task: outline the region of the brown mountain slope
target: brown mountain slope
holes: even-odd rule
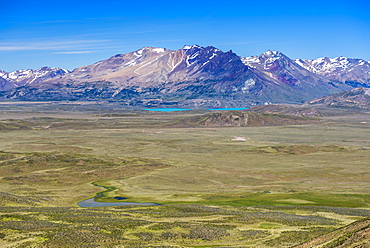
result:
[[[344,92],[330,95],[312,100],[305,104],[309,106],[340,107],[351,108],[366,109],[370,109],[370,88],[356,88],[349,91]]]
[[[296,248],[313,248],[317,247],[326,248],[361,248],[370,247],[370,217],[362,220],[355,222],[345,227],[341,228],[329,233],[316,238],[314,240],[304,243],[300,245],[296,246]]]

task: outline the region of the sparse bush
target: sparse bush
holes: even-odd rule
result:
[[[256,213],[250,213],[246,214],[242,217],[238,218],[238,221],[245,223],[252,223],[264,221],[269,222],[281,223],[281,224],[301,226],[314,225],[335,225],[339,223],[333,219],[325,218],[325,217],[309,215],[310,216],[302,215],[289,214],[281,212],[258,212]]]
[[[334,229],[328,228],[313,228],[312,230],[302,231],[283,231],[278,238],[264,242],[266,244],[272,247],[281,246],[290,246],[302,243],[311,240],[316,237],[333,230]]]
[[[134,233],[134,235],[145,241],[150,241],[154,238],[154,234],[149,232],[137,232],[139,233]]]
[[[200,239],[205,240],[219,240],[226,236],[227,236],[231,235],[224,229],[220,228],[211,228],[203,226],[198,226],[196,227],[191,229],[189,234],[184,234],[183,236],[184,238],[188,238],[194,240]]]
[[[242,237],[246,239],[256,239],[264,237],[270,235],[270,233],[266,231],[260,230],[247,230],[243,231],[240,231]]]

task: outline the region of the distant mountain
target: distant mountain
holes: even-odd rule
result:
[[[258,56],[243,58],[230,51],[224,52],[212,46],[204,47],[194,45],[184,47],[178,50],[168,50],[163,48],[145,47],[136,51],[124,54],[119,54],[91,65],[81,67],[69,72],[65,69],[44,67],[38,70],[22,70],[10,73],[0,71],[0,95],[1,99],[26,100],[108,100],[121,101],[126,105],[160,106],[215,107],[251,106],[267,103],[302,103],[314,98],[351,89],[359,84],[369,86],[366,82],[367,78],[358,73],[349,84],[350,76],[344,77],[346,81],[335,80],[310,69],[309,62],[301,60],[293,60],[279,52],[268,51]],[[365,66],[362,70],[370,73],[369,68]]]
[[[66,69],[58,68],[43,67],[35,71],[31,69],[25,70],[18,70],[10,73],[0,70],[0,89],[2,91],[11,89],[27,85],[33,84],[49,79],[53,78],[54,79],[62,76],[70,72]]]
[[[306,60],[298,59],[294,61],[303,67],[308,70],[319,75],[323,76],[331,81],[340,82],[351,87],[370,87],[370,62],[360,59],[354,59],[343,57],[339,57],[332,59],[326,57],[313,60]]]
[[[240,58],[245,65],[256,69],[267,74],[271,77],[280,82],[286,84],[290,86],[298,86],[304,84],[315,86],[320,86],[326,88],[331,88],[326,84],[330,81],[312,72],[303,68],[292,60],[282,53],[277,51],[268,51],[258,56]]]
[[[341,107],[350,108],[366,109],[370,109],[370,88],[356,88],[349,91],[343,92],[322,97],[312,100],[307,102],[306,105],[315,106]]]
[[[253,68],[275,80],[280,85],[287,85],[292,94],[298,99],[312,99],[314,96],[325,95],[332,93],[350,89],[350,86],[342,85],[338,86],[329,79],[320,75],[314,73],[304,68],[282,53],[277,51],[270,51],[270,50],[258,56],[247,57],[241,58],[242,62],[246,65]]]

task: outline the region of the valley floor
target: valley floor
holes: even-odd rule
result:
[[[314,124],[253,127],[216,127],[208,128],[192,127],[170,128],[168,124],[181,122],[184,118],[208,113],[204,110],[164,113],[157,113],[138,110],[129,110],[119,105],[95,103],[2,103],[0,110],[0,247],[254,247],[290,247],[298,245],[370,216],[370,166],[370,113],[339,111],[341,115],[332,115],[333,109],[327,110],[328,115]],[[148,202],[160,204],[155,206],[124,206],[93,208],[80,208],[76,203],[94,197],[101,202]],[[319,247],[339,247],[341,241],[334,236]],[[366,244],[370,238],[365,235],[362,239],[344,247],[362,247],[357,245]],[[337,237],[349,237],[347,232]]]

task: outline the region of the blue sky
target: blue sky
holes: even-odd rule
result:
[[[364,0],[329,0],[291,1],[277,0],[251,1],[247,0],[207,1],[175,1],[171,0],[141,1],[92,0],[88,1],[22,0],[1,0],[0,11],[0,70],[11,71],[22,69],[36,69],[43,66],[62,67],[71,70],[77,67],[94,63],[119,53],[131,52],[145,46],[163,47],[169,49],[178,49],[186,45],[214,46],[224,51],[232,50],[240,56],[258,55],[269,49],[281,51],[291,58],[313,59],[326,56],[330,57],[345,56],[370,60],[370,0]]]

